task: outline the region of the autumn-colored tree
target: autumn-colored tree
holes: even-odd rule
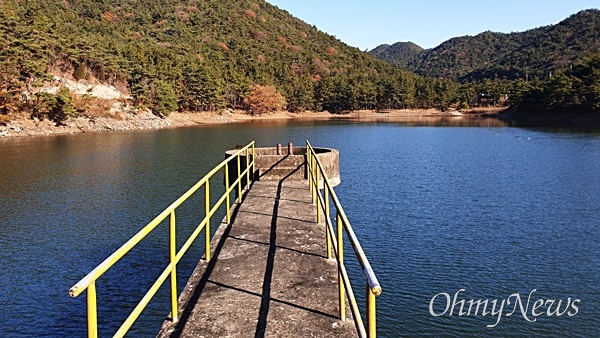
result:
[[[285,97],[277,92],[277,89],[273,86],[268,85],[264,86],[256,84],[252,84],[244,99],[244,103],[249,107],[249,112],[252,114],[260,114],[280,110],[285,108],[287,104]]]
[[[102,14],[102,18],[107,21],[110,22],[117,22],[118,20],[118,16],[115,14],[108,12],[106,12]]]
[[[245,11],[245,14],[248,19],[254,19],[256,17],[256,13],[253,10],[249,9]]]

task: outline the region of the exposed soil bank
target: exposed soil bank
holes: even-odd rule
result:
[[[69,134],[93,132],[138,130],[166,128],[173,125],[173,121],[166,119],[162,119],[150,113],[143,113],[135,114],[128,114],[118,119],[114,118],[106,117],[89,118],[85,117],[69,118],[60,125],[48,120],[44,120],[32,119],[27,116],[22,116],[12,117],[12,120],[0,124],[0,137],[15,137],[30,136],[53,135]]]
[[[76,118],[69,118],[59,125],[47,120],[32,119],[26,114],[19,116],[12,116],[10,121],[0,121],[0,137],[16,137],[70,134],[94,132],[121,131],[156,129],[191,126],[209,124],[219,124],[268,120],[286,120],[293,119],[316,120],[348,119],[364,121],[398,122],[426,117],[444,117],[477,116],[483,113],[479,111],[462,113],[457,111],[442,112],[434,109],[424,110],[408,109],[404,110],[368,111],[356,111],[334,114],[327,112],[312,112],[292,113],[283,111],[264,115],[250,115],[244,111],[237,111],[226,110],[219,112],[185,113],[174,112],[166,118],[160,118],[148,112],[120,114],[120,118],[101,117],[93,118],[80,117]]]

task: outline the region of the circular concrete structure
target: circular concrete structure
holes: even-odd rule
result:
[[[277,155],[277,147],[255,148],[256,164],[256,172],[253,173],[256,180],[281,180],[285,179],[294,180],[303,180],[308,178],[306,163],[306,147],[294,147],[292,154],[288,154],[288,150],[287,146],[282,146],[280,153],[282,155]],[[339,152],[337,149],[325,148],[313,148],[327,175],[332,186],[338,186],[341,182],[339,167]],[[237,176],[237,161],[230,161],[228,169],[231,183]],[[246,164],[246,156],[244,152],[240,157],[241,171],[245,170]],[[232,155],[238,150],[229,150],[225,152],[226,158]]]

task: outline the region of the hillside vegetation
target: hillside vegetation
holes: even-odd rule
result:
[[[457,86],[450,81],[425,79],[385,63],[324,33],[264,1],[239,0],[147,0],[103,1],[3,0],[0,4],[0,110],[5,114],[21,110],[31,110],[35,115],[44,114],[59,120],[69,115],[86,113],[86,109],[64,89],[54,96],[36,91],[52,75],[71,76],[78,80],[95,80],[112,85],[130,94],[135,105],[148,107],[158,114],[167,114],[174,110],[197,111],[245,107],[244,97],[252,85],[271,86],[284,96],[287,110],[294,111],[308,109],[337,111],[351,109],[391,108],[413,106],[448,106],[451,95],[443,93],[444,88]]]
[[[600,109],[597,60],[592,51],[598,49],[597,10],[584,11],[556,25],[517,34],[483,33],[473,38],[462,37],[450,40],[434,50],[424,51],[414,44],[406,43],[379,49],[382,55],[392,47],[399,47],[395,53],[405,60],[405,66],[423,75],[416,74],[378,59],[344,43],[262,0],[62,0],[0,0],[0,125],[16,113],[24,112],[35,118],[48,118],[58,123],[71,116],[86,116],[93,118],[100,106],[91,95],[75,95],[63,84],[53,92],[44,91],[55,76],[93,84],[109,84],[130,96],[125,103],[148,109],[160,117],[175,111],[199,112],[227,108],[246,109],[249,113],[258,114],[284,108],[290,111],[315,110],[340,111],[366,109],[432,108],[441,109],[510,104],[514,106],[541,109]],[[511,81],[512,77],[522,79],[519,69],[530,71],[527,81]],[[556,77],[544,78],[547,67],[554,67]],[[502,53],[503,59],[493,58]],[[506,71],[500,75],[496,68]]]
[[[600,9],[591,9],[577,13],[557,24],[533,29],[523,32],[506,34],[502,33],[484,32],[474,36],[464,36],[451,39],[432,49],[423,50],[411,43],[400,43],[389,46],[383,45],[371,51],[371,54],[381,59],[406,68],[422,76],[451,78],[462,82],[479,81],[486,79],[518,79],[531,80],[548,78],[551,73],[564,69],[600,51]]]

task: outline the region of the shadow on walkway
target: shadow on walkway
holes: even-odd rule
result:
[[[158,337],[218,337],[222,336],[241,337],[303,337],[307,336],[330,337],[352,337],[357,335],[352,320],[338,320],[337,267],[334,261],[329,261],[323,256],[326,250],[324,225],[315,223],[316,215],[315,207],[311,202],[307,181],[288,181],[290,174],[278,182],[254,182],[250,190],[244,197],[244,202],[233,209],[231,225],[221,224],[212,241],[213,253],[211,262],[201,261],[191,277],[179,301],[181,314],[178,322],[173,323],[167,318]]]

